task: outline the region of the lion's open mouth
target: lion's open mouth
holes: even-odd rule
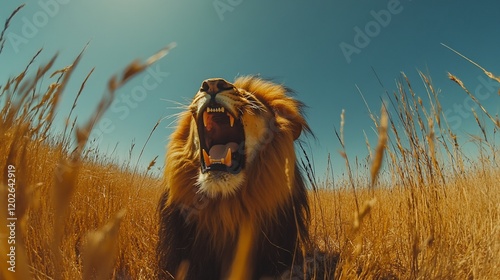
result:
[[[241,121],[232,114],[224,107],[213,103],[203,109],[198,115],[198,130],[200,142],[200,150],[201,169],[203,173],[210,171],[224,171],[232,173],[239,173],[244,166],[245,159],[244,148],[244,130]]]

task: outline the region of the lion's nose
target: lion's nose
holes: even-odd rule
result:
[[[200,91],[202,91],[206,92],[211,95],[214,95],[224,90],[230,89],[234,86],[230,83],[221,78],[211,78],[213,79],[208,79],[204,81],[202,83]]]

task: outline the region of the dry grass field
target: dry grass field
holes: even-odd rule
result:
[[[360,164],[352,165],[349,156],[342,152],[348,171],[343,179],[315,176],[308,158],[304,157],[303,166],[311,185],[310,198],[312,209],[311,234],[318,248],[316,255],[308,258],[310,265],[303,278],[318,279],[319,271],[332,271],[323,278],[330,279],[500,279],[500,150],[495,136],[500,128],[500,121],[486,111],[475,112],[476,120],[483,133],[472,138],[478,148],[476,156],[465,153],[443,116],[436,93],[427,77],[421,74],[428,93],[414,93],[406,76],[402,77],[399,89],[391,96],[392,104],[378,116],[371,116],[379,132],[379,142],[373,147],[367,143],[370,154],[365,168]],[[74,123],[75,117],[70,114],[67,129],[62,135],[52,135],[51,125],[59,99],[81,56],[64,69],[52,69],[53,60],[35,70],[29,64],[25,71],[0,85],[0,200],[0,279],[154,279],[157,218],[156,205],[162,190],[161,181],[147,171],[131,171],[128,165],[100,155],[98,148],[88,144],[88,136],[93,126],[109,105],[116,90],[129,79],[163,55],[165,51],[142,64],[133,62],[120,76],[112,77],[92,120],[78,128]],[[48,88],[37,87],[42,78],[52,81]],[[11,246],[15,246],[15,273],[10,270],[13,257]],[[337,135],[342,147],[344,142],[342,124]],[[468,92],[459,79],[450,74],[451,79]],[[82,81],[83,95],[86,82]],[[490,73],[490,78],[500,81]]]

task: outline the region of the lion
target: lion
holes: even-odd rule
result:
[[[179,115],[178,126],[171,136],[167,149],[164,177],[165,190],[159,202],[159,241],[157,245],[158,275],[159,279],[172,279],[183,272],[183,279],[223,279],[234,278],[234,268],[239,265],[235,259],[242,254],[239,240],[242,235],[251,237],[244,252],[244,278],[249,279],[276,278],[285,273],[294,265],[301,262],[303,248],[308,241],[308,231],[309,209],[306,186],[296,159],[294,143],[303,132],[312,133],[303,115],[304,104],[292,97],[290,90],[283,86],[255,76],[243,76],[231,83],[221,78],[216,78],[205,80],[186,111]]]

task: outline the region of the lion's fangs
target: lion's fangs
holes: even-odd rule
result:
[[[223,164],[227,166],[227,167],[231,167],[232,163],[232,153],[231,148],[228,148],[226,155],[224,158],[216,159],[212,159],[205,150],[206,149],[202,149],[203,156],[205,164],[207,167],[212,165],[213,164]]]

